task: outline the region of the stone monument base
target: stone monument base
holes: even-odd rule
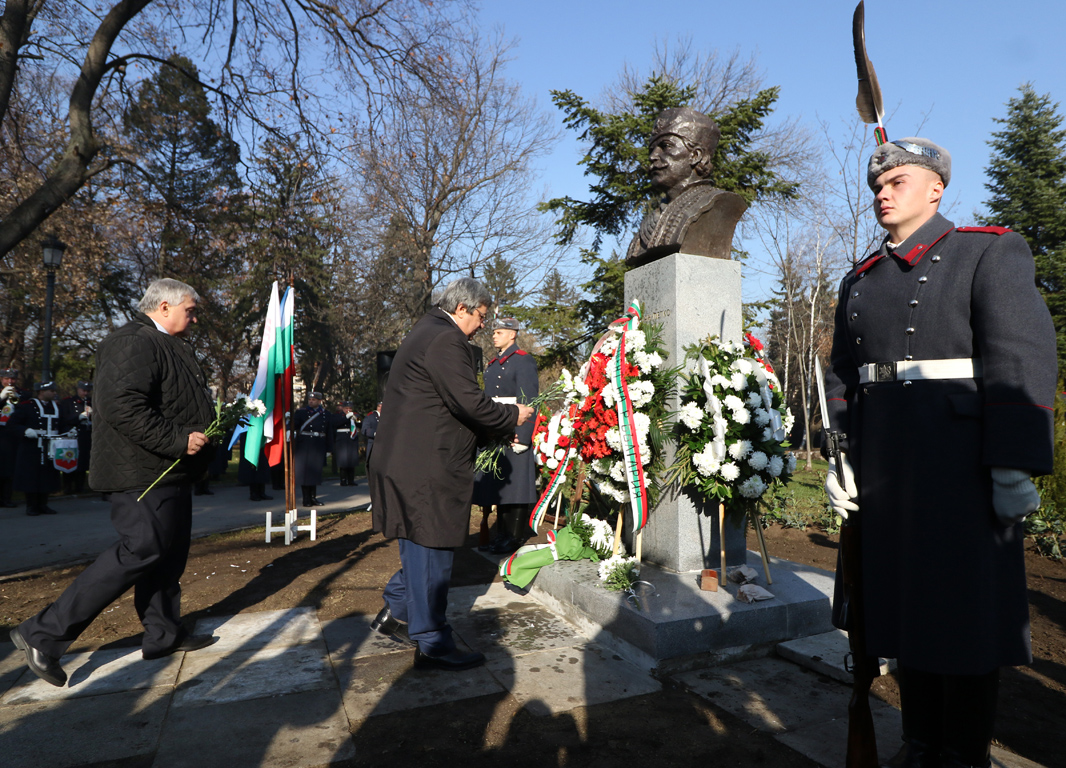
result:
[[[757,583],[773,594],[775,598],[750,604],[737,600],[737,584],[722,585],[717,592],[699,590],[700,572],[672,572],[647,563],[642,565],[641,579],[653,585],[634,602],[621,593],[605,590],[598,578],[598,564],[587,561],[559,561],[541,569],[530,588],[535,597],[583,630],[588,636],[643,668],[665,672],[703,666],[739,656],[760,654],[778,642],[831,631],[831,604],[833,573],[771,557],[770,573],[774,583],[767,585],[758,553],[747,551],[747,562],[760,573]]]

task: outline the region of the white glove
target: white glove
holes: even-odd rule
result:
[[[24,433],[24,436],[28,438],[37,438],[39,434],[37,431],[31,428],[27,428]]]
[[[523,453],[528,450],[529,446],[524,444],[518,443],[513,443],[510,447],[514,453],[519,454]]]
[[[832,509],[843,518],[847,518],[849,512],[858,511],[859,507],[856,501],[858,494],[858,490],[854,474],[845,454],[840,454],[844,480],[847,490],[842,489],[838,477],[835,457],[829,458],[829,469],[825,483],[825,490],[829,498]]]
[[[11,385],[7,385],[0,392],[0,400],[13,399],[17,396],[17,391],[15,387]]]
[[[354,412],[350,412],[346,415],[349,420],[354,422],[356,419],[356,415]]]
[[[992,501],[994,510],[1001,523],[1007,527],[1023,521],[1027,515],[1039,508],[1041,501],[1039,493],[1031,479],[1028,471],[1018,469],[993,467],[991,473],[993,482]]]

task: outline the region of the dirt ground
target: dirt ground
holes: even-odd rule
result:
[[[552,718],[535,717],[519,709],[511,697],[485,697],[434,712],[418,710],[376,717],[353,725],[360,745],[357,765],[385,764],[414,749],[422,766],[454,765],[457,758],[476,766],[500,760],[516,765],[614,766],[619,764],[809,767],[815,764],[688,692],[667,689],[661,693],[580,709]],[[319,541],[312,543],[305,537],[290,546],[264,543],[261,529],[195,540],[182,584],[187,619],[303,606],[314,607],[323,621],[380,610],[382,588],[399,565],[397,548],[371,532],[368,513],[357,513],[319,519]],[[1066,566],[1028,553],[1034,662],[1032,666],[1003,673],[997,740],[1006,748],[1049,767],[1060,764],[1066,745]],[[82,569],[75,567],[0,581],[0,621],[5,639],[8,629],[51,602]],[[832,570],[835,564],[837,538],[813,529],[803,531],[772,526],[765,534],[771,555]],[[140,631],[129,592],[92,624],[71,650],[138,644]],[[453,579],[454,586],[486,583],[497,577],[494,566],[469,548],[457,550]],[[891,677],[877,680],[874,694],[898,706],[898,688]],[[476,520],[472,522],[470,545],[476,544]],[[676,733],[693,734],[692,738],[671,738]]]

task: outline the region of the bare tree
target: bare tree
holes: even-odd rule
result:
[[[317,98],[318,77],[306,55],[312,46],[333,65],[342,65],[365,83],[372,83],[387,62],[407,60],[448,24],[446,18],[430,0],[341,0],[327,5],[310,0],[235,0],[230,4],[173,0],[121,0],[99,8],[66,0],[8,0],[0,17],[0,142],[7,143],[17,129],[12,97],[27,79],[43,73],[64,85],[67,96],[62,140],[33,183],[24,184],[0,223],[0,257],[8,253],[77,192],[89,179],[118,163],[129,162],[113,139],[115,126],[139,79],[167,59],[176,41],[200,67],[202,84],[218,99],[227,120],[238,120],[270,132],[279,123],[297,121],[310,126],[320,121],[324,132],[336,131],[336,120],[323,119],[320,107],[338,108]]]
[[[451,275],[477,275],[498,254],[504,254],[521,278],[553,261],[548,219],[537,212],[528,189],[535,159],[547,151],[554,139],[548,118],[503,75],[509,45],[497,36],[487,41],[475,33],[447,41],[447,45],[395,78],[385,94],[368,93],[367,123],[357,137],[357,172],[367,182],[365,207],[390,222],[400,215],[413,241],[415,307],[419,316],[430,307],[434,289]]]

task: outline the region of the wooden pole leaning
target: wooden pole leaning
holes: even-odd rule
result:
[[[757,511],[753,510],[751,514],[753,524],[756,532],[757,538],[760,548],[760,553],[768,586],[773,584],[769,569],[768,560],[768,555],[760,517]]]
[[[719,575],[720,584],[724,585],[727,581],[726,568],[725,524],[725,507],[724,502],[720,502],[719,507],[719,528],[720,550],[720,561],[721,571]]]

